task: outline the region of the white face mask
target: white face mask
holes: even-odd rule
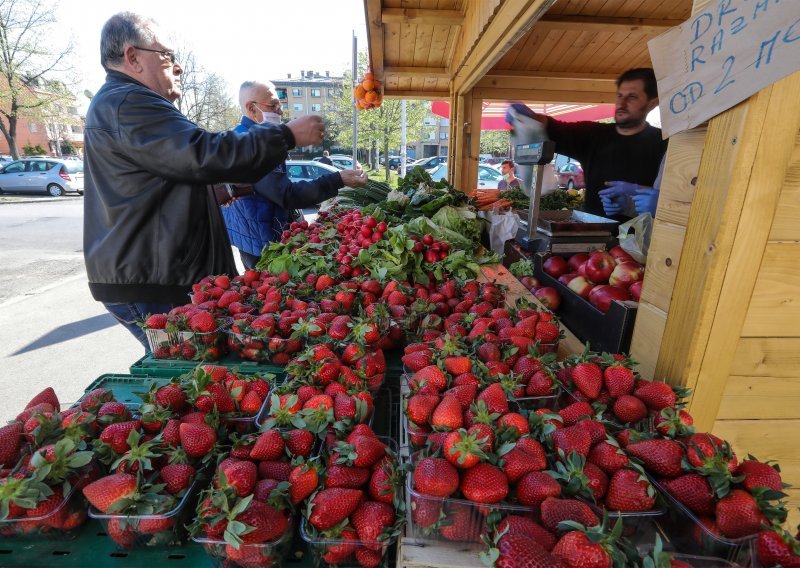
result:
[[[503,175],[503,179],[507,181],[511,179],[511,174],[509,173]]]
[[[278,125],[281,124],[281,115],[273,112],[268,112],[262,111],[262,119],[261,124],[274,124]]]

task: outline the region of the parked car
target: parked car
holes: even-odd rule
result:
[[[84,184],[83,165],[82,161],[64,160],[49,158],[27,158],[4,165],[0,171],[0,193],[9,192],[46,192],[52,196],[60,196],[68,192],[76,192],[82,196],[84,192]]]
[[[388,161],[388,166],[390,170],[397,170],[400,168],[402,161],[402,156],[389,156]],[[381,165],[384,166],[386,165],[386,159],[382,157],[381,161]],[[410,163],[410,160],[407,159],[407,167]]]
[[[423,158],[415,161],[408,165],[408,169],[418,166],[423,167],[426,171],[430,172],[441,165],[447,163],[447,156],[432,156],[434,157]]]
[[[495,166],[499,166],[501,165],[503,161],[509,160],[510,158],[505,156],[499,157],[495,157],[491,156],[493,157],[488,157],[485,162],[486,164]]]
[[[305,181],[311,181],[329,173],[337,173],[341,169],[311,160],[286,160],[287,175],[292,182]]]
[[[497,189],[499,183],[502,179],[502,174],[493,167],[480,164],[478,166],[478,189]],[[429,173],[434,181],[439,181],[447,178],[447,164],[442,164]]]
[[[585,187],[584,173],[582,167],[577,162],[570,162],[557,169],[556,176],[557,176],[559,185],[568,189],[581,188]]]
[[[341,155],[330,155],[329,159],[333,162],[334,166],[340,170],[345,169],[353,169],[353,160],[351,156]],[[363,169],[363,168],[360,162],[356,161],[357,168]],[[312,160],[317,162],[322,158],[317,157]]]

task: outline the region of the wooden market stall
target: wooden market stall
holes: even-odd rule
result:
[[[644,373],[694,390],[689,409],[699,429],[710,430],[731,441],[738,453],[781,462],[784,480],[800,488],[800,226],[796,221],[800,216],[800,74],[795,72],[700,126],[672,136],[631,351]],[[651,65],[647,42],[713,2],[706,0],[365,0],[371,67],[383,84],[385,98],[449,99],[452,108],[449,151],[451,182],[458,187],[476,187],[480,116],[483,101],[518,100],[529,102],[613,102],[616,76],[627,68]],[[796,524],[800,490],[790,490],[790,521]]]

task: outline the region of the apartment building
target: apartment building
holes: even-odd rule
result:
[[[323,74],[319,72],[302,70],[299,76],[293,77],[291,73],[284,79],[271,80],[274,84],[283,108],[285,117],[292,118],[312,113],[321,113],[328,101],[341,95],[343,77],[330,76],[328,70]]]
[[[443,118],[429,111],[423,120],[423,130],[422,139],[408,145],[414,149],[416,159],[438,156],[447,156],[449,145],[449,119]]]

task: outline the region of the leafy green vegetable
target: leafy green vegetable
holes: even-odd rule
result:
[[[445,206],[440,209],[432,216],[431,220],[442,228],[447,229],[464,236],[475,243],[479,244],[484,225],[484,221],[478,218],[475,212],[466,207],[458,208],[450,206]]]
[[[511,274],[518,278],[524,276],[534,276],[534,271],[532,262],[522,259],[513,263],[509,266],[509,270]]]
[[[580,191],[576,195],[571,195],[568,190],[556,190],[541,196],[540,202],[540,210],[548,210],[575,209],[580,208],[583,204],[583,195]]]

